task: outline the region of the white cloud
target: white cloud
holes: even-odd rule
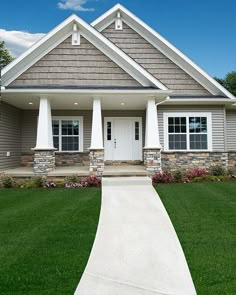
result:
[[[19,31],[9,31],[2,29],[0,29],[0,39],[1,41],[5,41],[6,48],[10,51],[12,55],[16,57],[23,53],[25,51],[37,41],[45,35],[46,34],[38,33],[32,34],[27,32]]]
[[[61,9],[67,10],[68,9],[78,11],[93,11],[96,9],[92,8],[86,8],[82,6],[88,2],[88,0],[60,0],[62,1],[58,3],[58,7]]]

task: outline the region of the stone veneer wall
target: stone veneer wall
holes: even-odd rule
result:
[[[228,167],[235,167],[236,169],[236,152],[228,152]]]
[[[144,149],[143,153],[144,159],[144,164],[148,173],[150,174],[154,174],[162,171],[161,151],[160,149]]]
[[[104,150],[102,149],[98,149],[100,150],[90,150],[89,159],[90,157],[90,174],[93,175],[100,177],[102,177],[104,169]]]
[[[54,170],[55,166],[55,151],[47,150],[36,150],[34,156],[34,160],[33,169],[35,174],[46,174]]]
[[[226,152],[172,152],[162,152],[161,157],[162,155],[162,167],[163,171],[174,171],[178,169],[186,169],[203,168],[208,169],[210,166],[219,164],[226,168],[228,167],[228,153]]]
[[[56,166],[89,166],[89,152],[85,153],[56,153],[55,157],[56,159]]]
[[[55,165],[58,166],[89,166],[89,152],[86,152],[82,153],[55,153]],[[27,167],[33,167],[34,159],[34,154],[32,153],[23,153],[21,156],[21,165]]]

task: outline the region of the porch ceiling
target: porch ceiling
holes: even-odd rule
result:
[[[58,92],[48,91],[28,91],[24,92],[23,90],[19,91],[11,89],[3,91],[2,96],[2,100],[21,109],[38,109],[39,105],[40,97],[45,96],[50,99],[52,109],[88,110],[93,108],[93,97],[101,97],[102,110],[116,110],[120,109],[129,110],[145,110],[147,101],[150,97],[154,97],[158,103],[163,100],[171,93],[167,91],[149,90],[112,90],[103,90],[85,91],[67,90]]]

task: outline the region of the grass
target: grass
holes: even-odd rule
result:
[[[91,250],[95,235],[100,211],[100,189],[91,189],[64,190],[66,189],[52,190],[39,189],[37,190],[0,190],[0,294],[9,295],[13,295],[22,294],[27,295],[38,294],[42,295],[57,294],[69,295],[73,294],[86,265]]]
[[[168,212],[173,223],[185,253],[197,291],[198,295],[230,295],[236,294],[236,240],[235,236],[236,222],[236,182],[226,182],[224,183],[209,183],[162,185],[157,186],[157,190]]]

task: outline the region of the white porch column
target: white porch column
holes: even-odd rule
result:
[[[159,133],[158,124],[157,107],[154,98],[150,98],[147,103],[146,110],[146,133],[145,137],[144,158],[144,163],[148,172],[151,174],[153,174],[157,172],[161,172],[161,148],[162,148],[160,144]]]
[[[34,170],[35,174],[46,174],[54,169],[55,165],[55,150],[53,144],[52,122],[51,111],[51,107],[49,99],[46,97],[40,97],[40,101],[38,121],[37,130],[37,135],[36,146],[33,150],[35,151],[34,160]]]
[[[149,99],[147,103],[146,112],[146,131],[145,144],[145,148],[154,148],[161,149],[161,147],[159,137],[158,121],[157,112],[157,108],[155,103],[155,99]]]
[[[101,103],[101,99],[99,98],[94,98],[93,105],[92,129],[91,141],[90,154],[90,173],[91,175],[95,175],[100,177],[103,175],[104,167],[104,154],[103,135],[102,122]]]
[[[49,99],[46,97],[41,97],[40,100],[39,112],[37,130],[37,138],[36,145],[35,149],[40,150],[47,150],[54,149],[53,142],[52,126],[51,107]]]
[[[93,108],[92,127],[91,145],[90,149],[103,149],[103,138],[102,123],[101,104],[101,99],[99,98],[94,98],[93,104]]]

